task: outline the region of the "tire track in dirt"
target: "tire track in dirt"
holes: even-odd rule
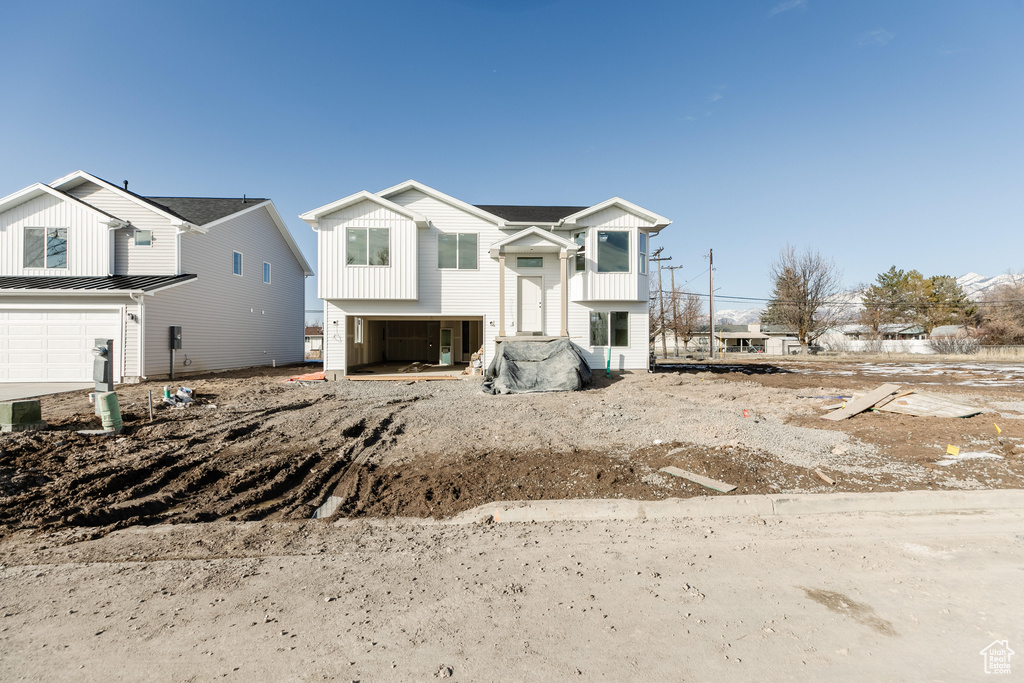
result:
[[[62,441],[52,433],[22,438],[16,453],[0,452],[0,467],[10,463],[44,472],[42,484],[1,500],[0,523],[7,532],[18,529],[91,528],[86,537],[94,538],[133,525],[221,520],[309,519],[322,500],[342,482],[354,463],[364,464],[377,455],[382,455],[403,430],[397,417],[410,401],[391,402],[356,414],[342,401],[320,401],[315,417],[304,416],[302,430],[296,433],[294,411],[314,405],[312,400],[219,418],[184,437],[175,432],[174,420],[127,430],[123,439],[98,442],[108,450],[93,455],[83,468],[76,458],[70,468],[61,452]],[[75,446],[98,444],[64,432],[63,436]]]

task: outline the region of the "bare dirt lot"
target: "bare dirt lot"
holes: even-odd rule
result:
[[[194,389],[196,402],[181,410],[158,406],[154,422],[148,420],[147,391],[160,395],[161,386],[153,383],[118,387],[126,429],[117,437],[80,436],[75,430],[98,426],[84,391],[43,398],[43,412],[51,430],[0,436],[0,532],[71,530],[68,540],[95,537],[127,526],[214,521],[305,520],[331,495],[342,499],[336,517],[447,517],[489,501],[566,498],[663,498],[721,494],[657,471],[669,464],[738,486],[731,494],[928,489],[1021,488],[1024,470],[1014,446],[1024,443],[1024,367],[1013,365],[753,361],[744,363],[680,365],[651,374],[619,374],[582,392],[493,396],[479,392],[479,377],[461,381],[281,383],[295,368],[264,369],[193,377],[179,383]],[[989,411],[970,418],[929,418],[870,412],[838,423],[821,420],[823,406],[886,382],[946,394]],[[1003,456],[938,466],[948,444]],[[815,475],[815,467],[837,482],[832,488]]]

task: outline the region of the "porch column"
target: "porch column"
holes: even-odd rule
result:
[[[505,256],[503,252],[499,254],[498,262],[499,260],[499,329],[498,336],[503,338],[506,334],[505,325]]]
[[[564,337],[568,337],[567,326],[568,289],[567,282],[567,271],[568,255],[565,250],[561,250],[559,255],[561,269],[561,297],[560,336]]]

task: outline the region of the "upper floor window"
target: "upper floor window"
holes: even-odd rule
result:
[[[574,240],[578,248],[575,259],[575,272],[581,272],[586,270],[586,256],[585,252],[586,248],[586,233],[581,231],[574,234]]]
[[[67,268],[67,228],[56,228],[26,227],[24,231],[24,249],[23,256],[25,268],[48,268],[63,269]]]
[[[643,232],[638,232],[638,260],[639,274],[643,275],[647,274],[647,234]]]
[[[348,228],[346,233],[347,237],[346,260],[347,265],[389,266],[389,228]]]
[[[445,269],[467,269],[472,270],[477,269],[478,263],[477,253],[478,237],[477,233],[451,233],[447,234],[441,233],[438,237],[438,268]]]
[[[242,257],[242,253],[235,251],[233,254],[233,274],[240,276],[242,276],[242,268],[243,262]]]
[[[629,231],[598,231],[598,239],[597,260],[599,273],[614,272],[629,272]]]
[[[269,284],[270,284],[271,280],[271,264],[267,262],[264,262],[263,267],[263,282]]]
[[[543,257],[517,257],[517,267],[522,268],[543,268]]]
[[[135,246],[151,246],[152,244],[153,235],[151,230],[136,230],[134,234],[134,240]]]
[[[613,347],[629,347],[628,321],[629,312],[618,311],[606,312],[591,311],[590,316],[590,347],[609,345]]]

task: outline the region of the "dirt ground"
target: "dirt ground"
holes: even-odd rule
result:
[[[937,489],[1021,488],[1024,472],[1016,446],[1024,443],[1024,368],[1015,364],[754,362],[677,366],[644,373],[600,377],[586,392],[492,396],[479,392],[479,377],[460,381],[281,383],[295,368],[261,369],[192,377],[180,383],[195,390],[196,402],[182,410],[158,406],[153,423],[148,418],[147,391],[159,397],[163,385],[148,383],[118,387],[126,429],[116,437],[81,436],[75,431],[99,426],[84,391],[46,397],[41,401],[49,431],[0,435],[0,533],[68,530],[68,543],[136,525],[215,521],[306,520],[331,496],[342,499],[336,517],[447,517],[490,501],[565,498],[658,498],[763,493]],[[947,395],[988,411],[971,418],[922,418],[870,411],[839,423],[821,420],[823,406],[886,382]],[[721,494],[657,471],[669,464],[738,486],[732,494]],[[938,466],[948,445],[1003,456]],[[837,482],[830,487],[813,472],[817,467]]]
[[[1018,589],[1024,556],[1024,513],[1018,510],[967,514],[833,514],[802,517],[451,525],[378,520],[185,524],[130,528],[90,541],[66,545],[61,531],[0,542],[0,681],[154,681],[598,681],[965,681],[985,679],[982,649],[999,640],[1019,653],[1024,642],[1024,594]],[[1019,680],[1023,664],[1014,656],[1007,680]]]

